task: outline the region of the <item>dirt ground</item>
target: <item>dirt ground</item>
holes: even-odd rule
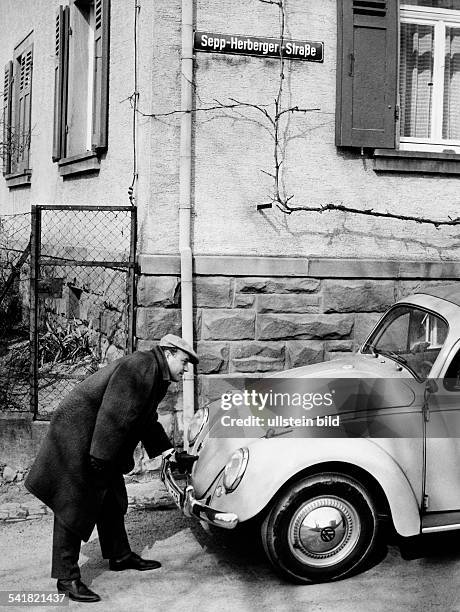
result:
[[[15,502],[16,503],[20,503],[35,500],[34,496],[31,495],[25,488],[22,481],[18,483],[15,482],[11,483],[7,483],[0,479],[0,506],[5,503]]]
[[[276,612],[425,612],[460,612],[460,533],[432,535],[410,542],[390,542],[367,570],[349,579],[333,583],[300,586],[289,584],[275,574],[254,539],[211,535],[193,520],[186,519],[176,510],[134,510],[128,513],[126,522],[132,548],[145,557],[159,559],[163,565],[161,569],[148,572],[127,571],[119,573],[108,571],[107,562],[101,559],[97,533],[82,548],[81,564],[83,580],[102,596],[102,601],[95,604],[70,603],[70,609],[84,608],[110,612],[209,612],[251,612],[261,610],[272,610]],[[52,516],[46,516],[40,519],[0,525],[0,589],[54,591],[55,583],[49,576],[52,530]],[[41,610],[55,610],[59,608],[41,607]]]

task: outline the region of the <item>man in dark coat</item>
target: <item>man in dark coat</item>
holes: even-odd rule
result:
[[[127,569],[149,570],[162,566],[156,561],[143,559],[131,551],[125,529],[124,518],[128,504],[123,475],[134,468],[133,452],[141,440],[150,458],[172,449],[172,444],[158,420],[157,407],[165,395],[171,381],[179,381],[189,362],[196,364],[199,359],[190,345],[180,337],[168,334],[151,351],[139,351],[122,358],[103,368],[79,384],[65,397],[53,416],[48,433],[25,482],[27,489],[50,507],[55,515],[53,541],[52,577],[57,579],[58,591],[77,601],[99,601],[100,597],[81,582],[78,560],[82,540],[87,542],[96,524],[103,557],[109,559],[109,568],[115,571]],[[189,467],[195,458],[185,453],[176,453],[176,461],[182,469]]]

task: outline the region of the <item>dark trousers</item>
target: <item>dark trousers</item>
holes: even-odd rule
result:
[[[102,555],[106,559],[121,559],[129,555],[131,551],[124,523],[124,514],[113,491],[109,488],[104,497],[99,516],[96,523]],[[51,577],[58,579],[80,579],[80,572],[78,561],[81,545],[81,539],[69,529],[55,516],[54,521],[52,563]]]

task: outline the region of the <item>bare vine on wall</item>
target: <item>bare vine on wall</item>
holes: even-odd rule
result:
[[[273,148],[273,171],[262,170],[262,172],[272,178],[273,182],[273,190],[269,201],[263,204],[258,206],[258,209],[268,208],[275,204],[282,212],[287,212],[293,194],[288,195],[282,181],[282,168],[285,158],[284,154],[286,145],[285,139],[282,134],[282,128],[281,121],[284,116],[288,114],[292,114],[297,112],[304,113],[321,110],[318,108],[304,109],[297,106],[284,107],[284,101],[283,97],[284,89],[284,84],[286,76],[285,71],[285,60],[283,50],[285,38],[286,23],[285,0],[259,0],[260,3],[278,6],[279,13],[279,35],[280,43],[279,47],[280,51],[279,56],[279,78],[278,89],[274,105],[274,114],[267,116],[272,125],[272,135],[274,143]]]
[[[280,48],[279,59],[279,79],[274,102],[266,104],[248,102],[229,97],[226,103],[215,98],[211,103],[205,103],[199,98],[194,82],[195,94],[201,104],[191,110],[176,109],[161,113],[148,113],[141,110],[138,105],[137,91],[126,99],[130,102],[134,112],[142,116],[159,120],[186,113],[211,113],[220,110],[240,111],[246,109],[256,110],[259,114],[264,123],[259,124],[267,129],[273,143],[272,155],[273,163],[272,168],[260,170],[272,180],[272,189],[265,202],[260,202],[257,206],[258,210],[275,207],[288,216],[294,213],[322,213],[334,211],[363,216],[393,219],[431,225],[435,227],[460,225],[460,217],[441,219],[423,216],[408,215],[376,210],[372,208],[361,209],[345,205],[341,202],[337,203],[330,202],[315,206],[301,205],[294,205],[295,195],[287,190],[282,176],[286,165],[286,151],[288,136],[283,128],[285,119],[291,115],[298,113],[304,114],[321,111],[321,108],[303,108],[296,105],[285,105],[284,85],[286,78],[286,61],[283,51],[286,29],[286,8],[287,0],[256,0],[262,4],[275,6],[278,11]]]
[[[411,221],[421,224],[430,224],[435,227],[460,225],[460,217],[444,219],[435,219],[431,218],[377,211],[371,209],[359,209],[347,206],[342,203],[328,203],[318,206],[296,206],[292,204],[293,194],[288,195],[281,183],[281,166],[283,162],[283,153],[282,140],[280,136],[280,121],[283,115],[294,112],[307,112],[307,110],[320,110],[318,109],[300,109],[296,107],[283,108],[283,86],[285,78],[285,61],[282,50],[285,35],[286,21],[286,0],[257,0],[264,4],[274,5],[278,7],[280,28],[280,54],[279,63],[280,69],[278,94],[275,103],[275,113],[273,117],[274,159],[274,167],[273,172],[264,172],[273,178],[274,183],[273,196],[269,205],[275,205],[284,213],[289,215],[296,212],[310,212],[323,213],[329,211],[339,211],[368,216],[395,219],[406,221]]]

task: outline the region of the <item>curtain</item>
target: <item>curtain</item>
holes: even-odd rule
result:
[[[401,28],[400,86],[401,116],[401,137],[429,138],[431,131],[431,113],[433,82],[433,57],[434,27],[429,25],[402,23]]]
[[[446,27],[445,58],[443,117],[442,135],[443,139],[460,139],[460,115],[459,111],[460,107],[460,27]]]

